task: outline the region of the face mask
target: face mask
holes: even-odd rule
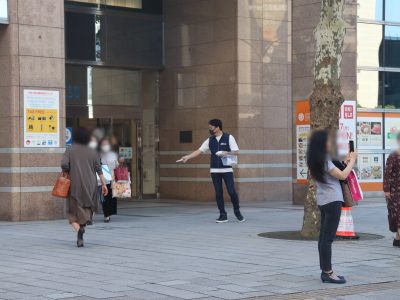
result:
[[[111,145],[103,145],[101,148],[104,153],[110,152],[111,150]]]
[[[95,149],[96,149],[98,145],[96,141],[90,141],[88,145],[90,148]]]

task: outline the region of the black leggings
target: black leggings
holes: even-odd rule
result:
[[[332,271],[332,262],[331,264],[332,256],[332,244],[336,236],[337,229],[339,224],[341,213],[342,201],[336,201],[320,206],[319,207],[321,214],[321,225],[318,246],[320,263],[320,267],[322,271]]]
[[[104,201],[103,199],[102,205],[103,213],[105,218],[109,217],[112,215],[116,215],[117,213],[117,199],[115,198],[113,198],[112,193],[111,184],[108,184],[107,186],[108,192],[107,196],[104,196]]]

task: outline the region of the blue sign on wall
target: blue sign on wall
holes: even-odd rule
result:
[[[66,144],[67,146],[72,145],[72,129],[71,127],[67,127],[66,130]]]

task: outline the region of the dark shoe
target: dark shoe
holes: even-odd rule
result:
[[[342,279],[344,279],[344,276],[339,275],[335,275],[339,278]],[[321,277],[322,275],[323,274],[325,273],[323,272],[321,272]]]
[[[394,239],[393,242],[393,246],[396,247],[400,247],[400,240]]]
[[[227,215],[224,215],[222,213],[218,219],[216,219],[216,223],[224,223],[228,222],[228,220]]]
[[[85,233],[85,229],[84,226],[81,226],[78,232],[77,237],[77,247],[84,247],[83,234]]]
[[[244,218],[239,210],[235,211],[234,213],[237,218],[239,222],[244,222],[245,220],[245,218]]]
[[[105,219],[104,217],[104,223],[108,223],[112,220],[111,219],[110,217],[106,217]]]
[[[331,276],[333,273],[333,272],[329,274],[324,272],[322,272],[321,275],[321,279],[323,283],[328,283],[341,284],[345,284],[346,282],[345,278],[342,276],[337,276],[339,279],[332,278]]]
[[[93,220],[91,220],[87,222],[87,225],[90,226],[94,224]]]

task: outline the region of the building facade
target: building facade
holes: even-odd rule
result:
[[[174,163],[179,157],[197,148],[208,136],[207,125],[208,119],[219,118],[224,121],[224,130],[235,135],[241,149],[239,164],[235,171],[237,188],[242,202],[255,200],[303,202],[305,186],[296,182],[296,148],[295,117],[296,102],[309,98],[312,88],[315,47],[313,31],[319,20],[321,2],[313,0],[31,0],[0,0],[0,209],[0,219],[17,221],[61,218],[65,216],[64,201],[51,197],[52,186],[59,171],[60,159],[66,147],[74,141],[69,134],[74,127],[85,126],[99,136],[110,135],[131,172],[133,200],[151,198],[209,201],[215,199],[209,173],[209,157],[205,155],[185,165]],[[381,147],[370,148],[358,140],[364,161],[381,157],[381,170],[371,163],[365,170],[367,181],[383,170],[383,161],[387,150],[383,133],[387,117],[396,115],[400,98],[396,84],[397,60],[396,43],[399,13],[394,0],[347,0],[344,13],[347,30],[342,65],[342,80],[343,94],[347,100],[358,100],[360,121],[359,128],[369,125],[371,129],[366,134],[378,131],[377,113],[381,116]],[[379,178],[373,178],[371,190],[379,190]],[[397,126],[394,118],[391,129]]]

